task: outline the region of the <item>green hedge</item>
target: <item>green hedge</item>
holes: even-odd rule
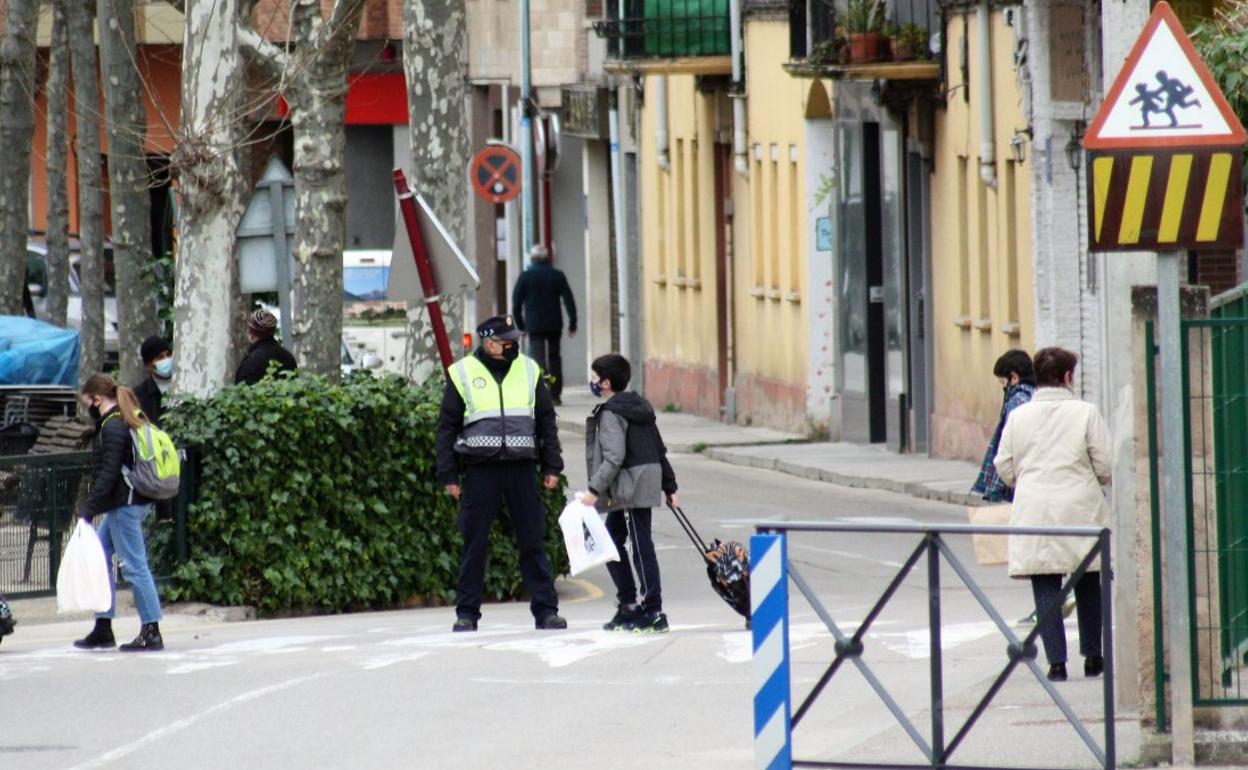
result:
[[[201,448],[202,468],[198,498],[191,509],[189,524],[190,560],[176,569],[166,599],[255,606],[263,614],[293,609],[331,612],[393,606],[417,597],[428,603],[452,601],[462,541],[456,525],[457,507],[435,479],[434,437],[441,397],[441,381],[417,387],[395,377],[352,376],[339,386],[312,375],[270,379],[253,387],[230,387],[210,399],[181,403],[167,418],[169,432],[180,445]],[[523,590],[509,522],[504,515],[495,526],[486,584],[486,597],[518,598]],[[567,573],[567,562],[557,524],[566,486],[544,493],[548,515],[547,548],[556,574]],[[168,537],[152,543],[156,563],[167,558]]]

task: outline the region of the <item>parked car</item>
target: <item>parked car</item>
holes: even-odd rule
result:
[[[47,244],[45,240],[32,238],[27,241],[27,285],[30,293],[33,317],[48,322],[47,307]],[[116,365],[119,360],[119,342],[115,274],[112,248],[106,244],[104,252],[105,274],[105,353],[106,365]],[[82,315],[81,281],[79,272],[81,259],[81,245],[79,240],[70,238],[70,251],[69,294],[67,309],[67,327],[81,331]]]
[[[380,369],[384,362],[380,357],[372,353],[366,353],[362,355],[358,363],[352,355],[345,336],[341,339],[341,370],[343,377],[358,369],[370,371]]]

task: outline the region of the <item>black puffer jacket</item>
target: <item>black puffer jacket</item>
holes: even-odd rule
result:
[[[293,371],[298,368],[296,360],[292,354],[271,337],[256,342],[250,346],[236,373],[235,384],[255,385],[268,375],[271,362],[277,362],[276,372]]]
[[[118,408],[114,407],[97,422],[96,434],[93,441],[92,480],[89,493],[79,513],[81,517],[90,519],[96,516],[130,504],[143,504],[151,502],[136,493],[131,501],[131,491],[124,478],[122,471],[123,466],[132,466],[134,461],[131,434]]]
[[[517,328],[528,333],[545,334],[557,334],[563,330],[564,324],[560,306],[561,299],[567,312],[569,331],[577,331],[577,314],[575,301],[567,279],[563,272],[551,266],[548,262],[537,261],[521,273],[513,289],[512,310]]]

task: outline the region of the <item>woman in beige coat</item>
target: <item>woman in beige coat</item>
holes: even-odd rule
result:
[[[1009,523],[1016,526],[1109,526],[1110,510],[1101,486],[1111,482],[1112,447],[1105,423],[1096,406],[1076,398],[1071,387],[1078,356],[1061,348],[1044,348],[1033,356],[1038,389],[1030,402],[1015,409],[1007,421],[994,462],[1002,481],[1016,489]],[[1065,575],[1072,574],[1094,544],[1092,539],[1043,536],[1011,536],[1009,540],[1009,576],[1031,579],[1038,618],[1047,606],[1056,601]],[[1074,586],[1085,676],[1097,676],[1103,671],[1099,559]],[[1061,613],[1055,611],[1040,630],[1052,681],[1067,679],[1065,627]]]

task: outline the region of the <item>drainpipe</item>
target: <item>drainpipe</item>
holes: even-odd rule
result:
[[[623,162],[620,145],[621,129],[618,88],[612,96],[609,117],[610,166],[613,203],[614,235],[618,279],[618,319],[620,353],[626,357],[631,357],[631,342],[629,328],[631,322],[629,280],[631,267],[629,263],[627,246],[623,176]]]
[[[997,181],[995,162],[995,155],[991,47],[991,14],[989,0],[979,0],[976,12],[978,61],[978,76],[982,84],[981,90],[979,115],[980,119],[980,176],[984,184],[995,190]]]
[[[747,146],[745,104],[745,84],[743,70],[743,53],[741,0],[729,0],[732,72],[733,124],[733,151],[736,171],[742,176],[748,176]]]
[[[657,165],[662,170],[667,172],[670,167],[668,120],[668,101],[667,78],[663,75],[655,76],[656,128],[656,151]]]

